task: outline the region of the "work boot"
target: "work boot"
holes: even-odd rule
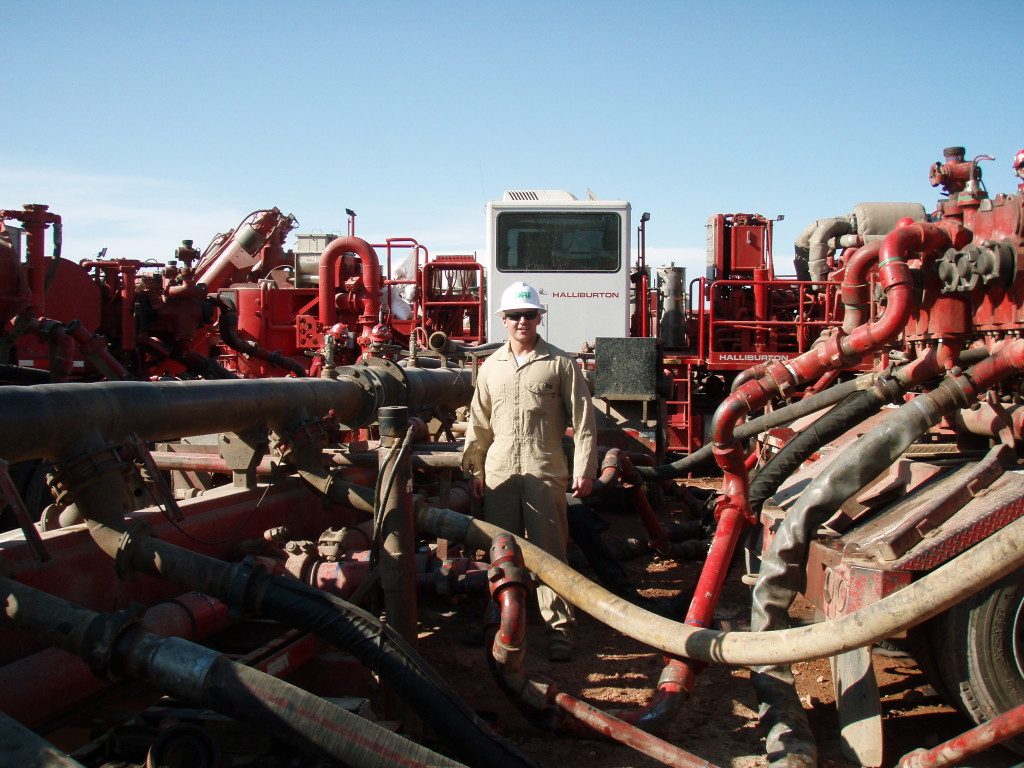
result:
[[[571,661],[573,653],[573,645],[571,637],[560,633],[549,633],[548,646],[548,660],[551,662],[567,662]]]

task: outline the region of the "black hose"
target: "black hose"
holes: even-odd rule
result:
[[[538,764],[492,731],[398,634],[366,612],[340,599],[290,579],[271,578],[259,603],[262,615],[316,634],[348,652],[379,675],[381,681],[412,707],[428,726],[436,732],[459,758],[474,768],[541,768]]]
[[[749,496],[751,511],[755,516],[759,514],[765,501],[772,496],[782,483],[808,459],[815,451],[843,434],[879,410],[885,401],[876,388],[854,393],[800,432],[764,465],[751,482]]]
[[[213,650],[176,636],[167,638],[144,631],[131,610],[101,614],[8,579],[0,578],[0,604],[17,607],[0,614],[0,622],[86,660],[98,676],[114,680],[124,676],[148,683],[165,694],[265,728],[275,736],[303,750],[310,748],[344,765],[366,768],[415,764],[454,768],[463,766],[335,704],[266,673],[248,667]],[[1,765],[15,765],[0,758]]]
[[[254,356],[277,368],[289,371],[299,377],[308,376],[305,368],[295,360],[284,355],[279,351],[271,352],[259,346],[255,341],[244,339],[238,334],[239,317],[234,302],[214,293],[208,299],[220,309],[220,318],[218,324],[218,331],[222,339],[230,348],[243,355]]]
[[[837,384],[823,391],[752,420],[738,426],[735,430],[735,437],[742,440],[756,435],[768,429],[779,426],[828,407],[833,404],[842,400],[850,394],[865,388],[867,378],[874,379],[875,374],[868,374],[850,381]],[[713,443],[708,443],[696,451],[672,463],[655,467],[635,466],[635,472],[643,481],[653,481],[680,478],[705,462],[713,459]]]
[[[146,536],[135,537],[121,558],[125,564],[187,588],[215,597],[235,608],[320,637],[345,650],[374,671],[425,722],[460,760],[473,768],[540,768],[539,764],[522,754],[515,746],[496,735],[395,631],[379,622],[376,618],[343,600],[287,577],[272,576],[247,564],[231,564]]]
[[[349,712],[340,706],[277,678],[179,638],[165,638],[143,633],[129,658],[134,662],[130,669],[133,676],[151,683],[161,690],[247,723],[253,724],[300,748],[307,746],[341,764],[355,768],[397,768],[411,764],[422,764],[446,768],[466,768],[461,763],[427,748],[376,723]],[[182,673],[183,666],[190,674]]]

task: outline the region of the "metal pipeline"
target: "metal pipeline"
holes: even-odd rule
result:
[[[115,678],[122,675],[144,681],[169,695],[263,727],[303,750],[311,749],[346,765],[370,768],[385,765],[401,768],[411,763],[456,768],[463,765],[410,741],[327,700],[181,638],[161,638],[140,628],[128,614],[99,614],[6,578],[0,578],[0,602],[7,607],[0,620],[9,626],[85,659],[101,673]]]
[[[306,483],[319,492],[332,504],[348,506],[372,516],[375,510],[375,501],[372,489],[342,480],[336,472],[329,471],[324,465],[323,442],[310,439],[297,444],[293,442],[283,457]]]
[[[381,587],[388,623],[409,643],[415,647],[417,632],[418,603],[416,597],[416,534],[413,516],[412,475],[409,453],[415,430],[410,424],[408,408],[398,406],[381,409],[378,414],[381,442],[379,482],[381,490],[375,497],[374,521],[375,533],[379,535]]]
[[[220,381],[83,383],[7,388],[0,392],[0,422],[6,426],[0,434],[0,456],[11,463],[32,458],[66,460],[82,451],[76,447],[92,437],[118,442],[130,434],[148,442],[218,432],[241,432],[253,428],[285,428],[303,413],[309,418],[331,416],[348,428],[370,423],[380,406],[405,405],[415,408],[438,406],[454,408],[468,403],[472,390],[469,372],[450,369],[405,369],[381,359],[341,369],[339,380],[282,378]]]
[[[158,470],[188,470],[230,474],[232,470],[225,459],[216,454],[198,453],[173,452],[156,452],[152,454]],[[461,470],[461,452],[443,449],[439,444],[413,444],[411,459],[414,469],[438,469]],[[327,449],[322,453],[329,463],[344,468],[355,467],[368,468],[377,466],[378,456],[376,451],[351,452],[341,452],[335,449]],[[326,473],[319,473],[320,482],[312,482],[312,478],[304,478],[329,496],[335,491],[325,490],[327,482],[342,482],[333,471],[328,479]],[[269,457],[265,457],[256,468],[257,475],[270,475],[278,462]],[[352,507],[363,503],[361,494],[360,499],[352,500]],[[343,498],[348,498],[349,488],[342,486],[345,490]],[[307,472],[312,468],[302,467]]]

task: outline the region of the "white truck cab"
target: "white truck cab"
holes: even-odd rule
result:
[[[623,201],[605,201],[592,197],[582,201],[567,191],[548,190],[506,191],[502,200],[487,203],[487,340],[496,342],[506,337],[503,325],[495,313],[504,290],[513,282],[523,281],[535,286],[546,309],[539,331],[546,340],[569,353],[579,352],[585,343],[593,344],[597,337],[624,337],[629,335],[630,297],[630,203]]]

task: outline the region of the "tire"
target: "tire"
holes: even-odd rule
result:
[[[1010,709],[1024,703],[1024,570],[1018,570],[910,632],[912,651],[922,669],[932,680],[937,692],[976,724],[987,722]],[[1004,742],[1004,746],[1024,755],[1024,736]]]

